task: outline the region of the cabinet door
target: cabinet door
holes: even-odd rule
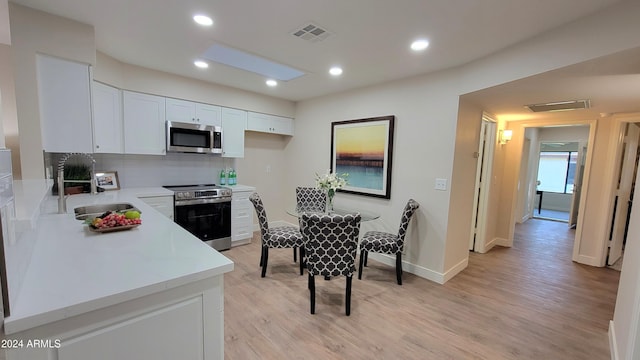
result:
[[[232,195],[232,246],[234,246],[249,243],[253,235],[253,207],[249,199],[252,191],[234,191]]]
[[[249,112],[248,115],[247,126],[247,130],[251,131],[264,132],[285,135],[293,135],[293,119],[279,116],[259,113]]]
[[[240,158],[244,157],[244,132],[246,128],[247,118],[247,111],[228,108],[222,108],[222,112],[223,152],[222,156],[225,157]]]
[[[93,146],[91,118],[90,81],[89,65],[74,62],[43,55],[37,55],[37,77],[41,128],[43,149],[48,152],[76,152],[93,153]]]
[[[275,130],[274,132],[279,134],[286,135],[293,135],[293,119],[277,116],[272,116],[272,125]]]
[[[170,98],[166,98],[166,120],[170,121],[185,122],[196,122],[196,114],[195,103],[189,101],[177,99]]]
[[[124,141],[124,149],[126,154],[141,154],[164,155],[166,152],[165,123],[165,98],[163,97],[133,92],[127,91],[123,91],[123,98]]]
[[[97,82],[93,82],[93,117],[94,153],[123,153],[124,149],[123,140],[123,130],[122,109],[121,92],[119,89]]]
[[[215,313],[215,309],[206,309],[203,304],[203,297],[196,297],[128,319],[110,325],[63,341],[55,358],[61,360],[79,360],[92,359],[97,360],[128,359],[205,359],[205,342],[211,340],[205,338],[205,320],[212,320],[204,314],[204,310]],[[221,316],[215,314],[214,320],[222,322]]]
[[[200,103],[196,103],[196,118],[198,122],[207,125],[217,126],[221,126],[221,107],[219,106],[212,105]]]

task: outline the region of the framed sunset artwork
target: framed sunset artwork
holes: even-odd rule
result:
[[[393,138],[395,116],[384,116],[372,118],[332,122],[331,141],[331,171],[337,175],[348,174],[347,185],[337,191],[389,199],[391,186]]]

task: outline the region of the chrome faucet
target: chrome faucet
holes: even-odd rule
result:
[[[67,213],[66,204],[66,197],[64,193],[64,183],[67,182],[86,183],[90,183],[91,187],[90,194],[97,194],[97,186],[95,176],[95,160],[90,154],[86,153],[67,153],[58,161],[58,174],[57,178],[58,184],[58,213]],[[64,166],[68,159],[75,156],[83,157],[91,161],[91,166],[90,179],[86,180],[64,180]]]

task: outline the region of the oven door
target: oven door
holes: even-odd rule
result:
[[[225,246],[218,246],[214,243],[230,243],[231,235],[231,202],[229,197],[224,199],[204,199],[180,201],[176,201],[174,218],[175,222],[203,241],[207,242],[215,248],[221,250],[219,247],[229,247]]]

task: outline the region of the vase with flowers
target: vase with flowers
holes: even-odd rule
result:
[[[322,189],[327,192],[327,211],[329,212],[333,211],[333,199],[335,195],[336,190],[342,188],[347,184],[347,180],[348,174],[344,173],[340,175],[335,174],[328,170],[327,172],[321,175],[316,173],[316,188]]]

